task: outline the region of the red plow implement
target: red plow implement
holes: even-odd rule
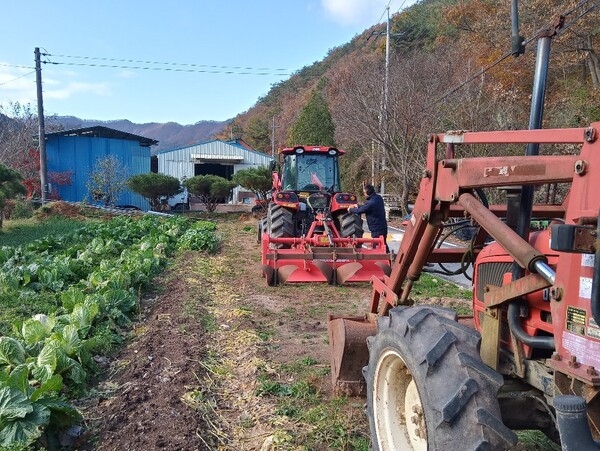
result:
[[[386,253],[383,237],[375,238],[357,238],[341,237],[333,224],[327,225],[327,219],[315,222],[317,227],[324,224],[329,233],[321,234],[313,234],[314,226],[306,237],[273,237],[266,233],[262,234],[261,244],[262,248],[262,270],[269,286],[286,283],[324,282],[333,285],[355,282],[368,282],[374,277],[382,279],[384,275],[390,275],[392,256]]]

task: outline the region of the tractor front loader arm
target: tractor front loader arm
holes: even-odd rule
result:
[[[494,239],[499,242],[522,268],[539,273],[552,284],[554,273],[547,263],[545,256],[536,250],[472,194],[478,188],[504,187],[567,182],[571,182],[577,164],[581,164],[578,155],[482,157],[459,159],[454,158],[454,144],[507,144],[536,142],[543,143],[581,143],[589,133],[589,129],[567,129],[563,130],[538,130],[470,133],[454,132],[430,137],[427,156],[427,165],[421,181],[418,197],[409,219],[398,254],[394,262],[390,276],[384,278],[383,283],[375,284],[371,305],[371,314],[385,315],[394,305],[408,305],[411,287],[418,280],[426,262],[437,261],[435,254],[444,252],[433,248],[441,230],[443,221],[449,217],[451,208],[455,211],[457,206],[470,216]],[[446,158],[437,159],[437,145],[446,144]],[[395,303],[381,302],[382,298],[395,300]]]
[[[489,236],[503,247],[518,266],[536,275],[521,282],[517,280],[507,282],[500,293],[490,286],[493,311],[528,292],[531,286],[553,286],[556,272],[548,263],[546,256],[531,245],[503,220],[507,214],[506,206],[486,205],[476,196],[483,188],[504,187],[517,187],[555,183],[570,183],[589,168],[585,155],[591,154],[590,144],[596,141],[600,123],[595,123],[589,128],[508,131],[500,132],[451,132],[429,136],[426,163],[415,204],[407,223],[399,251],[392,265],[391,273],[380,280],[371,280],[373,288],[369,312],[361,318],[348,318],[332,315],[329,325],[332,354],[332,376],[335,387],[342,387],[344,392],[354,394],[364,393],[365,386],[362,371],[368,351],[363,337],[377,334],[377,319],[387,315],[394,306],[411,304],[410,293],[427,263],[460,263],[464,253],[459,249],[441,249],[436,247],[436,241],[442,232],[443,224],[449,217],[470,216],[482,229],[474,243],[473,252],[477,253]],[[487,145],[530,144],[574,144],[588,150],[579,155],[550,155],[456,158],[455,148],[460,145]],[[566,203],[559,206],[532,207],[541,217],[560,218],[565,216]],[[527,337],[526,332],[517,328],[517,337]],[[544,345],[551,346],[553,341],[544,336]],[[360,336],[361,340],[355,340],[354,331]]]

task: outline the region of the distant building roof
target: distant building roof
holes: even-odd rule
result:
[[[243,150],[243,151],[252,153],[269,159],[273,159],[273,157],[267,154],[258,151],[249,146],[246,142],[241,139],[237,139],[233,140],[223,141],[219,139],[212,139],[210,140],[201,142],[194,144],[176,148],[170,149],[164,149],[157,152],[157,155],[165,154],[186,149],[188,149],[191,151],[200,147],[204,148],[208,148],[216,144],[219,145],[224,145]]]
[[[247,142],[240,138],[229,140],[224,142],[228,144],[238,145],[243,147],[249,150],[255,151],[255,149],[250,146]]]
[[[94,127],[89,127],[67,130],[58,131],[58,132],[47,133],[45,137],[54,136],[72,136],[93,137],[117,139],[130,140],[139,142],[141,146],[150,146],[158,144],[157,140],[152,139],[133,134],[102,126],[92,126]]]

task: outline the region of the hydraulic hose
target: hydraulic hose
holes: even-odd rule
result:
[[[539,39],[538,42],[532,99],[530,116],[529,129],[540,129],[542,124],[543,109],[546,89],[549,57],[552,37],[547,36]],[[531,347],[551,350],[555,349],[554,337],[544,336],[531,336],[523,329],[520,323],[520,306],[519,301],[514,301],[509,304],[507,313],[510,330],[518,340]],[[517,227],[517,233],[526,240],[529,235],[532,208],[533,204],[533,186],[525,184],[522,188]],[[539,143],[531,143],[527,145],[526,156],[534,156],[539,154]],[[512,272],[513,281],[523,277],[523,269],[515,262]]]

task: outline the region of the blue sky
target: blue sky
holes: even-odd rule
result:
[[[392,15],[410,4],[414,0],[176,0],[172,1],[114,0],[91,1],[87,0],[3,0],[1,13],[4,41],[0,49],[0,104],[6,114],[10,101],[36,106],[34,50],[36,46],[46,55],[41,60],[58,64],[42,64],[45,115],[68,115],[97,120],[127,119],[137,123],[171,121],[189,125],[201,120],[225,120],[247,110],[277,82],[287,79],[291,73],[324,58],[330,49],[344,44],[369,27],[385,20],[388,4]]]

